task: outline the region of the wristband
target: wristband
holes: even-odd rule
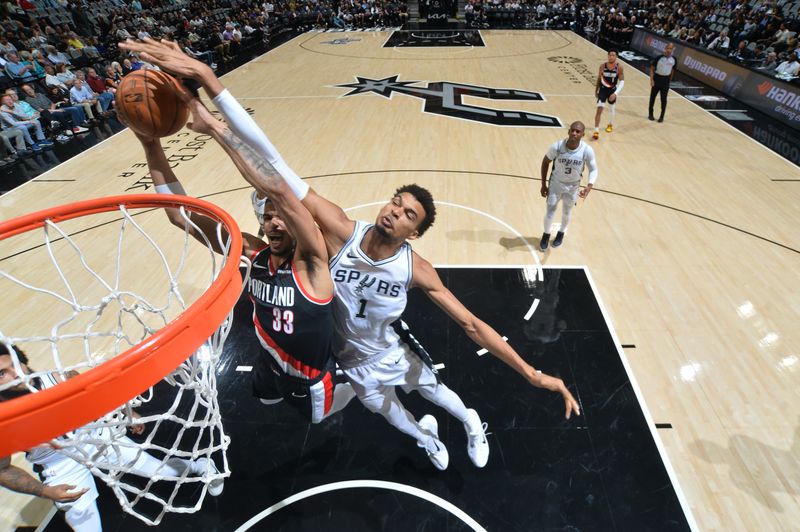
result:
[[[187,195],[183,187],[179,181],[173,181],[163,184],[155,185],[155,192],[159,194],[164,194]]]

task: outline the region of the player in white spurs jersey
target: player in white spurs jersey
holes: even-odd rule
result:
[[[203,64],[186,56],[172,45],[148,40],[143,43],[121,43],[121,48],[142,53],[144,58],[173,73],[198,81],[213,98],[214,103],[231,129],[279,171],[288,186],[313,216],[322,232],[331,262],[336,296],[340,301],[334,309],[335,334],[334,343],[338,360],[362,402],[372,411],[380,413],[395,427],[416,439],[438,469],[447,468],[448,454],[438,437],[436,419],[425,415],[418,423],[397,398],[395,386],[418,391],[426,398],[441,406],[464,423],[468,438],[468,453],[475,464],[482,468],[489,456],[484,425],[474,410],[468,410],[456,394],[438,381],[437,376],[389,327],[404,310],[407,290],[414,287],[422,288],[432,300],[461,325],[471,338],[506,363],[533,385],[560,393],[564,400],[567,419],[572,413],[579,414],[578,404],[561,379],[544,374],[527,364],[493,329],[473,315],[443,284],[431,264],[411,250],[407,241],[417,239],[432,225],[435,215],[433,200],[428,191],[415,185],[401,187],[379,213],[375,224],[356,223],[341,208],[318,195],[291,170],[268,139],[228,91],[223,90],[212,70]]]
[[[562,202],[562,219],[561,226],[552,244],[555,248],[561,245],[571,217],[571,212],[579,197],[585,199],[590,192],[597,178],[598,172],[594,150],[581,140],[585,132],[585,125],[581,122],[575,122],[570,125],[568,137],[551,145],[541,163],[541,195],[546,198],[546,211],[544,219],[544,230],[540,243],[540,248],[543,252],[549,247],[550,231],[558,203]],[[588,185],[580,191],[580,183],[585,165],[589,167]],[[551,162],[553,166],[548,185],[548,169]]]

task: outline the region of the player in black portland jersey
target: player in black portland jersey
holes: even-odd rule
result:
[[[595,118],[594,131],[592,135],[593,140],[599,139],[599,125],[605,104],[608,102],[610,109],[610,115],[608,124],[605,130],[608,134],[613,131],[613,124],[617,99],[624,85],[624,77],[623,68],[617,59],[617,52],[611,49],[608,53],[608,61],[600,65],[595,93],[597,100],[597,108]]]
[[[266,240],[244,232],[242,255],[252,258],[253,266],[248,291],[254,306],[253,320],[257,336],[265,351],[255,359],[253,375],[254,394],[268,404],[285,400],[314,424],[345,406],[355,394],[348,383],[335,384],[335,368],[331,349],[333,284],[328,268],[328,256],[324,240],[311,215],[280,178],[270,179],[277,171],[272,163],[261,157],[222,122],[217,121],[199,100],[192,99],[193,131],[211,135],[228,154],[245,179],[270,200],[265,203],[263,229]],[[186,194],[171,169],[158,138],[138,136],[145,151],[149,168],[157,193]],[[189,216],[196,227],[188,229],[197,240],[216,242],[216,221],[192,212]],[[186,225],[183,216],[178,209],[166,209],[171,222],[182,229]]]

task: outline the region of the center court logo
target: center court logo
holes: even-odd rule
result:
[[[398,81],[399,74],[381,79],[372,79],[355,75],[357,83],[334,85],[337,87],[354,89],[343,96],[345,97],[368,93],[373,93],[388,99],[395,93],[418,98],[424,100],[423,112],[500,126],[539,127],[563,127],[558,117],[534,113],[487,108],[468,104],[463,102],[464,96],[493,100],[534,101],[545,101],[540,93],[515,89],[501,89],[470,85],[452,82],[430,82],[424,87],[413,87],[420,81]]]

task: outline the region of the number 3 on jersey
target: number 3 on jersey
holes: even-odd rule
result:
[[[289,309],[281,311],[281,308],[273,307],[273,316],[272,327],[274,331],[279,332],[283,331],[286,334],[293,334],[293,312]]]

